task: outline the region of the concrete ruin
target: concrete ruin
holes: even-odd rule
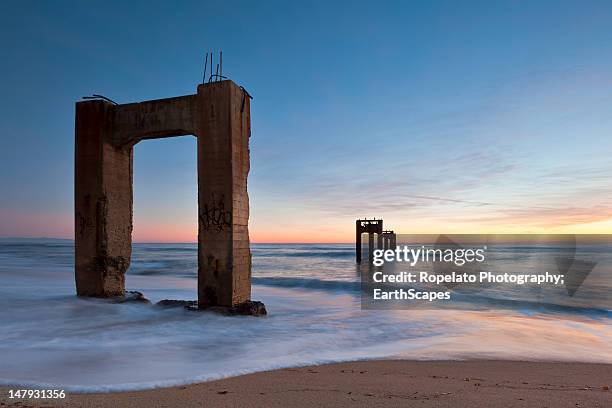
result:
[[[362,234],[367,233],[368,235],[368,254],[369,262],[373,262],[374,249],[396,249],[396,234],[392,230],[387,231],[383,230],[383,220],[374,218],[370,219],[356,219],[356,262],[361,264],[362,258]],[[374,244],[374,236],[376,233],[376,247]]]
[[[391,230],[386,230],[388,231],[383,231],[381,236],[382,238],[382,247],[380,243],[379,244],[378,248],[381,249],[387,250],[388,249],[395,249],[396,247],[396,234]]]
[[[251,258],[248,227],[249,211],[249,200],[247,192],[247,178],[249,170],[250,98],[247,92],[230,80],[199,84],[196,94],[171,98],[118,105],[103,99],[76,102],[75,151],[75,272],[77,294],[81,296],[104,297],[125,296],[125,274],[130,264],[132,246],[133,176],[133,147],[142,140],[189,135],[197,137],[198,187],[198,306],[202,308],[214,306],[234,307],[250,302],[251,290]]]
[[[368,241],[369,257],[370,263],[373,259],[374,243],[374,234],[377,234],[377,248],[382,247],[383,219],[378,220],[374,218],[375,219],[360,219],[356,220],[356,262],[361,264],[362,256],[362,233],[368,233]]]

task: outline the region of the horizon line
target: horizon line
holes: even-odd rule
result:
[[[282,242],[274,242],[254,241],[250,241],[251,244],[355,244],[355,242],[322,242],[318,241],[296,242],[292,241]],[[16,239],[45,240],[43,239],[52,240],[56,240],[73,241],[76,239],[72,238],[52,237],[38,236],[34,237],[30,236],[0,236],[0,239],[5,240]],[[132,244],[197,244],[197,241],[137,241],[132,241]]]

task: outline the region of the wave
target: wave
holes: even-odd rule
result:
[[[395,304],[398,309],[449,309],[472,310],[506,309],[526,314],[543,313],[580,315],[595,318],[612,318],[612,311],[604,308],[573,306],[550,302],[496,297],[479,294],[470,294],[454,292],[452,298],[456,301],[451,305],[446,306],[442,303],[431,304],[419,302],[415,305]],[[331,292],[340,292],[355,295],[361,294],[362,290],[371,293],[367,285],[362,286],[360,282],[332,280],[325,280],[310,278],[264,277],[252,277],[253,284],[276,287],[306,289]],[[391,286],[388,290],[398,289]],[[376,285],[384,290],[386,288]]]
[[[354,258],[354,250],[348,250],[320,251],[288,252],[280,253],[277,251],[263,252],[256,250],[252,254],[257,257],[270,257],[279,258],[286,257],[309,258]]]
[[[265,318],[233,317],[210,313],[195,313],[182,308],[166,309],[144,304],[115,303],[74,297],[73,244],[8,247],[0,243],[0,274],[4,277],[0,286],[0,352],[3,358],[0,368],[0,385],[17,385],[41,388],[63,388],[71,392],[104,392],[137,390],[191,383],[277,368],[334,362],[405,356],[412,359],[494,358],[612,362],[610,311],[603,309],[583,309],[539,302],[548,298],[531,297],[532,301],[517,298],[530,292],[511,291],[498,286],[476,293],[454,291],[456,309],[389,312],[367,309],[361,301],[360,268],[355,265],[353,245],[253,245],[253,298],[265,302],[269,313]],[[153,302],[166,298],[193,299],[197,282],[197,254],[194,244],[135,244],[130,271],[126,276],[127,288],[140,290]],[[593,285],[581,288],[583,297],[609,303],[609,286]],[[490,296],[513,297],[518,299],[498,299]]]
[[[146,246],[135,245],[135,248],[137,248],[141,251],[146,252],[160,253],[177,252],[188,252],[197,253],[197,246],[181,247],[179,246],[172,247],[170,246],[166,247],[162,247]]]
[[[253,284],[269,286],[275,286],[287,288],[299,288],[320,290],[324,291],[343,292],[357,294],[359,294],[361,290],[361,284],[358,282],[331,280],[325,280],[310,278],[269,277],[252,277]]]
[[[12,387],[16,386],[35,389],[55,389],[60,388],[71,393],[106,393],[139,391],[188,385],[217,380],[261,372],[291,368],[298,368],[328,364],[378,360],[382,358],[387,359],[401,359],[392,352],[371,357],[365,355],[352,357],[348,356],[336,358],[315,358],[293,362],[264,363],[260,366],[246,369],[235,369],[212,374],[196,375],[177,379],[104,385],[89,386],[83,385],[59,385],[52,383],[25,381],[17,381],[0,378],[0,387]],[[459,357],[451,358],[445,356],[439,358],[431,357],[419,359],[428,361],[443,360],[463,360]]]

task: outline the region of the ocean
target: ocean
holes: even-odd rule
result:
[[[83,299],[75,297],[72,240],[1,239],[0,248],[0,384],[64,389],[73,392],[134,390],[191,383],[277,368],[344,361],[391,358],[418,359],[507,359],[599,362],[612,363],[612,324],[610,304],[609,270],[594,272],[586,279],[601,284],[587,286],[592,306],[564,304],[534,302],[510,291],[498,290],[500,297],[483,293],[461,299],[474,308],[428,308],[377,310],[362,308],[359,271],[354,262],[354,246],[346,244],[253,244],[253,299],[266,303],[268,315],[264,317],[229,316],[133,303],[115,304],[101,299]],[[140,291],[153,302],[163,299],[197,299],[197,248],[195,244],[133,244],[132,266],[126,276],[126,289]],[[520,248],[534,257],[550,248]],[[607,256],[612,253],[611,247],[597,247],[592,250]],[[514,257],[507,260],[509,270],[520,261]]]

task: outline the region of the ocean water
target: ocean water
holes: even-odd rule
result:
[[[62,388],[74,392],[132,390],[190,383],[276,368],[342,361],[387,358],[425,359],[464,359],[475,358],[598,362],[612,363],[612,324],[607,270],[594,270],[583,289],[594,302],[587,307],[579,303],[554,307],[554,297],[548,297],[545,305],[509,292],[498,293],[504,302],[491,302],[486,293],[463,300],[474,303],[475,310],[431,309],[387,310],[362,310],[358,269],[355,265],[353,245],[253,245],[253,299],[264,301],[269,313],[267,317],[240,317],[187,311],[181,308],[166,309],[144,304],[114,304],[98,299],[80,299],[75,296],[73,266],[73,242],[58,240],[5,240],[0,241],[0,384]],[[166,298],[196,299],[196,244],[134,244],[132,264],[126,278],[127,290],[140,290],[153,302]],[[551,248],[522,248],[519,252],[534,255]],[[514,255],[504,264],[510,269],[519,261]],[[612,254],[611,248],[594,248],[602,255]]]

